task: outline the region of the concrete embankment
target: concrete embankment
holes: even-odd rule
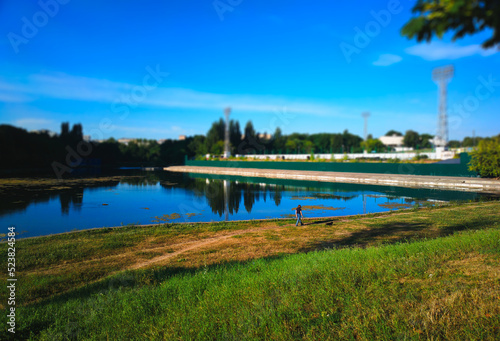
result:
[[[500,180],[488,179],[462,177],[430,176],[421,176],[402,174],[384,174],[362,173],[349,173],[314,171],[284,170],[241,168],[206,167],[188,166],[173,166],[164,168],[165,171],[177,172],[229,175],[251,177],[257,177],[317,181],[328,182],[353,183],[418,188],[448,189],[477,192],[500,194]]]

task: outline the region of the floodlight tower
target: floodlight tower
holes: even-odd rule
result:
[[[365,142],[367,140],[368,130],[367,125],[368,127],[368,118],[370,117],[370,113],[368,112],[364,112],[363,111],[362,116],[364,119],[364,138]]]
[[[231,108],[230,107],[226,107],[224,111],[226,119],[225,130],[225,143],[224,154],[224,158],[228,158],[230,156],[229,145],[229,117],[231,112]]]
[[[447,108],[447,85],[450,80],[454,74],[454,69],[453,65],[449,65],[441,67],[435,68],[432,73],[433,81],[437,83],[439,88],[439,101],[438,126],[436,138],[434,139],[436,147],[437,146],[445,147],[448,143],[448,131]]]

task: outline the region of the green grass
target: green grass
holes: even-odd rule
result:
[[[355,340],[494,340],[500,337],[500,202],[487,202],[447,206],[355,217],[311,220],[307,226],[296,228],[292,219],[288,227],[278,227],[284,220],[198,224],[169,224],[145,227],[131,226],[115,229],[101,229],[18,241],[17,338],[39,340],[142,340],[146,339],[169,340],[261,340]],[[176,243],[210,238],[241,230],[223,244],[210,244],[203,248],[180,254],[168,264],[139,270],[124,270],[139,258],[146,260],[174,252]],[[7,325],[3,323],[0,329],[0,339],[5,339]],[[5,288],[1,288],[2,303],[7,301]],[[245,231],[265,226],[267,230],[248,232]],[[240,255],[251,252],[251,256],[243,259]],[[7,245],[1,244],[0,249],[3,253]],[[265,251],[269,245],[273,252]]]
[[[174,275],[162,269],[125,273],[108,280],[103,285],[78,291],[61,299],[56,298],[40,304],[19,308],[18,335],[43,340],[67,339],[112,340],[176,339],[197,340],[255,339],[290,340],[296,339],[315,340],[359,339],[370,340],[420,339],[449,340],[494,340],[500,336],[500,297],[499,278],[487,273],[492,269],[499,272],[500,232],[497,228],[478,231],[469,231],[438,239],[363,249],[351,248],[285,256],[274,259],[260,259],[249,262],[213,266]],[[151,279],[149,286],[138,281],[141,276]],[[483,269],[477,269],[478,263],[485,264]]]

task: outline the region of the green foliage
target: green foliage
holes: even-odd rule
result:
[[[423,159],[428,159],[428,156],[427,155],[423,155],[419,153],[417,153],[415,157],[414,156],[412,160],[416,161],[425,160]]]
[[[390,163],[401,163],[401,160],[397,158],[390,158],[392,159],[387,159],[387,162]]]
[[[420,144],[419,142],[419,147],[420,149],[431,148],[432,146],[431,142],[430,142],[434,137],[433,135],[427,134],[424,133],[419,136]]]
[[[210,150],[211,153],[213,154],[220,155],[224,153],[224,144],[225,144],[223,140],[220,140],[213,144]]]
[[[278,151],[286,149],[285,148],[285,138],[283,137],[281,129],[278,127],[277,127],[273,135],[272,146],[271,144],[271,149],[274,149],[276,153],[281,153]]]
[[[469,164],[469,170],[478,172],[481,177],[500,177],[500,134],[498,136],[492,139],[487,139],[480,141],[477,150],[471,153],[471,160]]]
[[[210,129],[207,134],[206,139],[205,141],[207,150],[212,153],[216,153],[212,150],[215,150],[219,148],[215,145],[220,141],[224,142],[225,134],[225,123],[224,121],[221,117],[220,120],[213,123]]]
[[[386,146],[378,139],[368,139],[365,141],[361,142],[361,147],[363,148],[369,153],[373,151],[377,152],[381,152],[386,150]]]
[[[190,143],[188,144],[188,148],[190,152],[198,156],[203,156],[207,154],[208,150],[205,141],[205,137],[202,135],[195,135],[192,139]]]
[[[418,133],[412,130],[407,130],[404,136],[403,142],[405,146],[410,147],[416,148],[420,141],[420,138]]]
[[[230,120],[229,129],[229,136],[230,144],[232,147],[232,154],[236,154],[237,152],[238,147],[241,143],[242,134],[240,128],[239,123],[238,121]]]
[[[415,36],[418,42],[425,40],[430,41],[434,34],[440,39],[448,31],[454,31],[453,40],[461,38],[466,35],[478,33],[486,29],[491,30],[491,37],[485,40],[482,45],[485,49],[500,44],[500,5],[499,0],[419,0],[411,11],[418,15],[412,18],[401,30],[401,34],[411,39]]]
[[[312,154],[313,152],[314,154],[315,147],[314,143],[311,141],[308,140],[303,143],[303,149],[307,152]]]
[[[299,140],[287,139],[285,144],[285,148],[288,150],[292,151],[292,152],[296,150],[298,143],[300,143],[300,141]]]
[[[462,142],[462,147],[473,147],[477,146],[479,142],[484,138],[480,137],[470,137],[468,136],[464,138]]]
[[[386,136],[392,136],[394,135],[399,136],[403,136],[403,134],[401,132],[393,130],[388,131],[385,135]]]

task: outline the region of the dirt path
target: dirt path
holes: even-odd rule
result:
[[[177,256],[186,252],[212,244],[226,240],[235,236],[250,233],[260,232],[272,230],[280,230],[284,228],[293,226],[293,224],[288,225],[265,227],[242,230],[235,231],[235,232],[200,240],[185,242],[157,248],[144,250],[147,251],[159,251],[174,248],[178,246],[184,246],[182,249],[144,261],[133,264],[126,269],[128,270],[133,270],[143,268],[159,262],[161,262]],[[325,224],[335,222],[347,222],[351,219],[342,219],[342,217],[334,217],[323,219],[311,218],[312,222],[306,223],[303,226],[319,224]],[[381,215],[373,217],[366,217],[358,220],[374,219],[387,217],[386,213]],[[402,212],[397,214],[405,215],[409,212]]]
[[[277,231],[294,226],[294,223],[279,226],[273,225],[233,231],[233,232],[222,231],[215,235],[200,239],[184,241],[181,240],[172,244],[151,247],[143,246],[135,247],[123,252],[102,257],[84,260],[76,263],[71,262],[50,267],[49,269],[35,269],[31,271],[27,271],[26,274],[53,274],[62,271],[67,268],[73,267],[77,264],[80,265],[93,263],[122,258],[132,257],[138,252],[161,252],[165,254],[145,260],[140,260],[125,266],[119,271],[141,269],[167,260],[178,256],[184,253],[213,244],[217,244],[235,236],[251,233],[257,233],[275,230]],[[341,216],[341,217],[307,218],[304,221],[304,227],[312,225],[318,225],[322,224],[329,225],[333,223],[346,223],[352,221],[353,216]],[[362,221],[374,219],[382,219],[389,216],[386,211],[373,216],[356,218],[356,221]],[[405,216],[412,212],[401,212],[393,213],[393,215]],[[473,204],[469,207],[473,208],[475,205]]]
[[[180,245],[184,245],[185,247],[177,251],[153,258],[149,260],[136,263],[128,267],[127,270],[133,270],[143,268],[151,265],[177,256],[188,251],[209,245],[215,243],[223,241],[235,236],[250,233],[272,230],[281,229],[285,227],[289,227],[291,225],[285,225],[283,226],[277,226],[257,228],[252,229],[240,230],[236,231],[232,233],[226,234],[220,236],[199,240],[170,245],[167,247],[154,248],[156,249],[154,250],[171,248]]]

